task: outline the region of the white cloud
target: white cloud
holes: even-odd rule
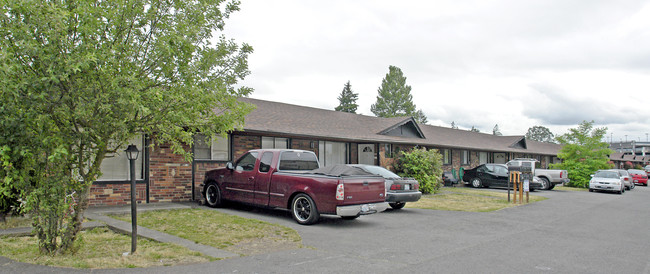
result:
[[[527,1],[505,0],[483,1],[272,1],[248,0],[242,2],[240,12],[232,14],[226,26],[226,37],[251,44],[256,51],[249,58],[252,74],[242,83],[257,89],[251,97],[329,109],[338,106],[337,97],[348,80],[359,97],[359,113],[370,114],[370,105],[375,102],[378,88],[390,65],[400,66],[411,86],[415,104],[425,112],[431,124],[447,126],[453,121],[466,128],[476,126],[483,132],[490,132],[496,123],[505,135],[523,135],[530,126],[543,125],[559,135],[584,120],[594,120],[598,126],[607,126],[615,140],[627,137],[644,139],[650,130],[650,102],[647,95],[650,84],[650,5],[645,1],[609,1],[603,0],[565,1],[539,0]]]

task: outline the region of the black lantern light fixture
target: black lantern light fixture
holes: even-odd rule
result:
[[[131,196],[131,204],[132,226],[132,236],[131,255],[136,251],[137,243],[137,223],[136,196],[135,173],[135,161],[138,157],[139,151],[135,145],[130,144],[125,151],[128,159],[129,159],[130,169]]]
[[[131,160],[137,160],[139,153],[139,151],[135,145],[129,145],[125,151],[128,159]]]

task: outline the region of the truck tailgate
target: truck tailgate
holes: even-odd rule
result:
[[[385,202],[385,186],[384,179],[380,177],[344,177],[343,181],[344,187],[344,198],[343,205],[354,204],[372,203]]]

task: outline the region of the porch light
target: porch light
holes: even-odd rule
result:
[[[138,158],[139,152],[139,151],[135,145],[129,145],[125,151],[128,159],[131,160],[135,160]]]

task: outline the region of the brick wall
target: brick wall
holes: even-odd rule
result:
[[[163,144],[154,146],[150,151],[150,202],[168,202],[187,201],[191,200],[191,193],[192,170],[191,163],[185,160],[182,155],[174,154],[168,145]],[[189,147],[185,147],[186,151],[191,149]]]
[[[89,206],[112,206],[130,204],[131,197],[130,195],[131,187],[130,183],[123,183],[100,183],[92,185],[89,196]],[[136,183],[136,198],[138,203],[144,203],[146,200],[146,185],[143,183]]]
[[[237,160],[240,157],[250,150],[255,149],[261,149],[261,137],[252,135],[232,135],[233,141],[233,161]]]
[[[222,161],[220,162],[198,162],[194,163],[195,167],[195,183],[194,181],[195,187],[195,198],[197,201],[202,200],[201,189],[200,185],[203,183],[205,172],[216,168],[225,167],[226,163]]]

